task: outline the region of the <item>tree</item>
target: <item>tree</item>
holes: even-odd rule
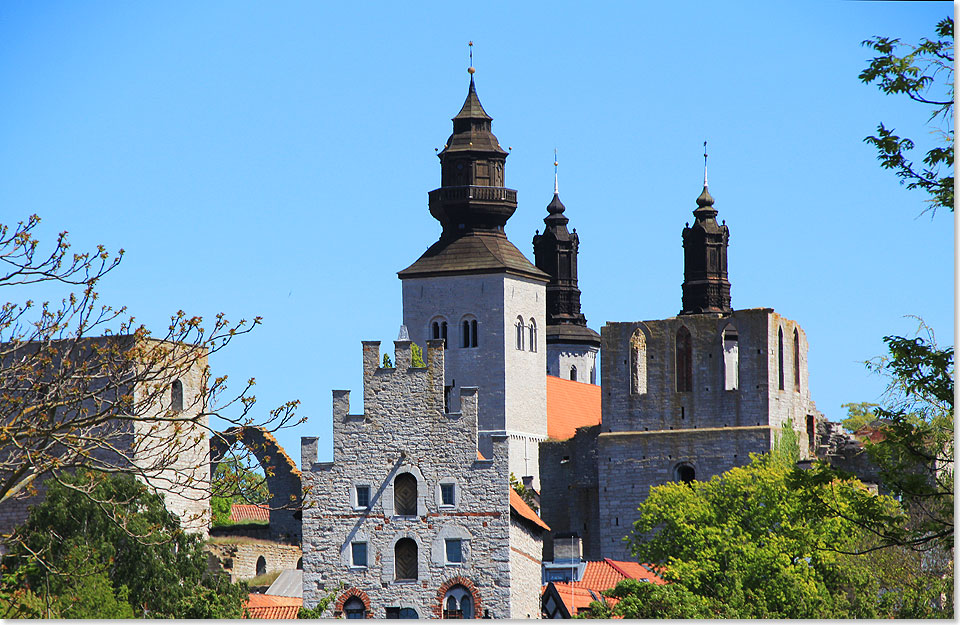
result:
[[[231,508],[234,503],[268,506],[271,498],[265,476],[258,472],[251,466],[242,462],[245,453],[241,453],[241,457],[233,455],[225,459],[218,464],[212,477],[211,513],[212,512],[211,526],[230,525]]]
[[[884,94],[904,94],[914,101],[934,107],[927,122],[933,123],[939,121],[936,131],[940,138],[939,145],[927,151],[922,160],[923,166],[918,168],[908,155],[915,146],[912,140],[897,135],[881,123],[877,129],[877,134],[866,137],[864,141],[874,146],[883,168],[892,169],[908,189],[921,189],[929,194],[929,209],[933,215],[939,207],[954,210],[954,179],[953,175],[954,153],[953,103],[954,99],[954,19],[947,17],[936,25],[937,39],[924,39],[916,46],[905,44],[896,38],[881,37],[865,40],[862,44],[879,53],[858,77],[866,84],[875,83]],[[905,54],[899,56],[900,50],[906,50]],[[947,171],[941,173],[941,167],[945,167]]]
[[[0,287],[42,288],[44,292],[63,291],[60,301],[5,303],[0,306],[0,506],[7,507],[37,492],[39,483],[48,478],[74,489],[85,489],[90,497],[96,490],[94,483],[75,484],[68,476],[80,469],[94,469],[102,474],[129,473],[172,500],[206,499],[209,495],[209,469],[206,458],[209,419],[215,416],[231,425],[251,425],[255,397],[250,393],[255,380],[250,379],[238,395],[227,396],[227,378],[211,376],[206,359],[260,323],[260,318],[232,323],[221,313],[207,325],[202,318],[177,311],[162,337],[156,338],[123,309],[99,303],[98,283],[121,262],[123,251],[111,256],[101,245],[91,252],[73,253],[66,233],[61,233],[49,251],[44,252],[35,234],[41,219],[33,216],[15,226],[0,225]],[[261,425],[274,430],[291,424],[297,402],[290,402],[270,412]]]
[[[639,618],[673,617],[678,618],[730,617],[736,618],[869,618],[902,614],[904,592],[898,580],[881,575],[840,551],[853,552],[874,537],[844,516],[822,516],[817,505],[809,505],[808,493],[793,488],[788,479],[794,466],[788,453],[753,456],[751,464],[728,471],[706,482],[672,483],[652,488],[649,497],[641,504],[630,540],[632,551],[640,561],[661,565],[669,587],[653,589],[642,585],[619,587],[609,594],[620,599],[611,614]],[[820,487],[831,491],[843,510],[852,492],[868,492],[865,486],[856,480],[842,480]],[[870,495],[888,515],[903,514],[896,501],[886,496]],[[927,576],[927,589],[936,585],[941,579]],[[914,576],[919,578],[921,571],[914,569]]]
[[[843,473],[821,462],[808,472],[797,472],[792,478],[793,483],[811,495],[811,502],[819,507],[819,513],[828,516],[843,516],[880,539],[871,549],[898,546],[923,551],[952,554],[954,540],[953,520],[954,498],[954,448],[953,411],[954,385],[953,348],[939,349],[929,328],[921,324],[927,335],[910,338],[890,336],[884,338],[890,355],[868,363],[871,369],[889,379],[883,405],[874,411],[881,424],[881,440],[864,442],[865,451],[879,469],[882,486],[902,501],[908,515],[891,514],[875,505],[875,499],[865,496],[855,496],[852,505],[842,509],[821,487],[843,477]],[[946,565],[952,571],[952,557]]]
[[[852,433],[857,431],[876,420],[877,417],[874,411],[878,404],[868,402],[842,403],[841,408],[847,409],[847,418],[843,420],[842,425],[847,431]]]
[[[81,469],[75,475],[51,481],[47,498],[33,509],[21,533],[21,540],[3,560],[3,586],[5,592],[0,592],[0,606],[13,615],[23,615],[42,606],[42,616],[49,618],[111,618],[138,616],[165,618],[239,618],[249,591],[245,584],[231,584],[224,574],[209,572],[200,536],[183,532],[179,519],[165,508],[162,498],[130,475],[105,476]],[[30,591],[33,600],[10,600],[17,592]]]

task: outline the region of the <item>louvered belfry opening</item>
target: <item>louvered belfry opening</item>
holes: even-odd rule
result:
[[[397,476],[394,482],[394,491],[395,513],[398,515],[413,516],[417,515],[417,480],[411,473],[404,473]]]
[[[417,551],[418,551],[416,542],[410,538],[402,538],[395,544],[395,578],[398,580],[416,580],[418,575]]]

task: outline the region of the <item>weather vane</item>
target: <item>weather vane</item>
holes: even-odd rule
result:
[[[557,151],[556,147],[554,151],[555,153],[555,159],[554,163],[555,171],[555,195],[558,194],[558,166]]]
[[[470,64],[468,68],[468,73],[474,74],[476,70],[473,65],[473,50],[472,50],[474,43],[471,41],[468,42],[469,50],[469,54]]]
[[[705,139],[704,144],[704,187],[707,187],[707,149],[707,142]]]

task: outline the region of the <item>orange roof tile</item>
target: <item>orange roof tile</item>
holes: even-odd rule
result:
[[[251,593],[245,605],[244,618],[255,619],[296,619],[299,611],[302,606],[302,598]]]
[[[587,561],[581,581],[571,583],[575,586],[588,588],[600,591],[615,587],[619,582],[625,579],[631,579],[646,580],[659,585],[668,583],[652,571],[652,567],[633,562],[616,561],[609,559],[598,561]]]
[[[568,583],[560,582],[554,582],[554,586],[564,603],[569,614],[576,615],[582,611],[589,609],[591,602],[595,601],[606,602],[612,601],[609,598],[603,597],[600,592],[592,589],[574,586]]]
[[[646,565],[638,562],[616,561],[609,559],[604,559],[608,564],[622,573],[625,577],[640,580],[646,580],[659,585],[664,585],[668,583],[656,573],[656,568],[652,565]]]
[[[577,428],[587,426],[597,425],[601,423],[601,386],[568,380],[548,375],[546,379],[547,401],[547,422],[549,438],[563,440],[573,437]]]
[[[511,507],[518,515],[545,530],[550,532],[550,529],[519,495],[513,488],[510,488],[510,503]]]
[[[255,504],[231,504],[230,521],[237,523],[253,521],[265,521],[269,522],[269,507]]]

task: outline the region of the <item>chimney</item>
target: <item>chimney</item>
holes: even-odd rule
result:
[[[554,558],[553,563],[570,562],[580,562],[582,558],[582,546],[580,536],[576,533],[560,533],[553,538]]]

